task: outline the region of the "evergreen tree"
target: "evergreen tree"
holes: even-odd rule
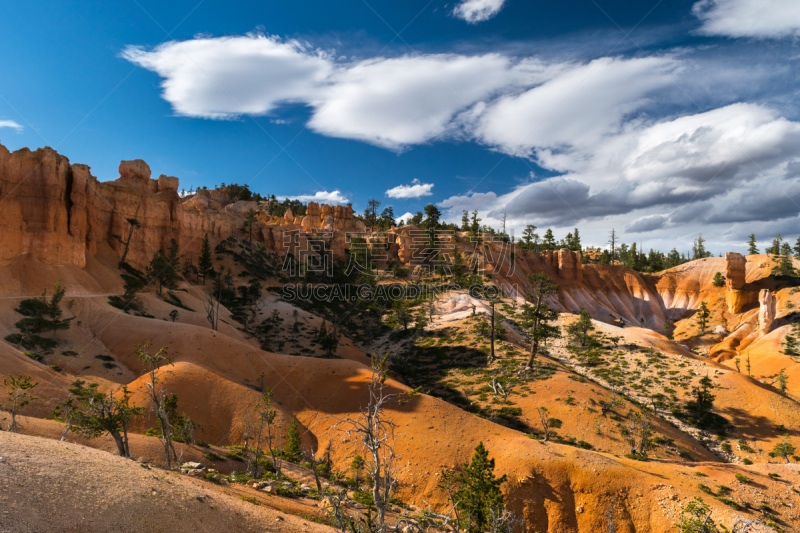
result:
[[[572,251],[576,251],[580,252],[582,249],[581,241],[578,228],[576,227],[573,232],[570,239],[570,244],[569,249]]]
[[[481,441],[475,449],[473,457],[470,463],[464,464],[457,476],[459,488],[453,495],[453,503],[459,505],[459,515],[464,525],[470,533],[487,531],[492,514],[499,515],[504,509],[504,499],[500,487],[506,480],[506,476],[497,477],[494,473],[495,463]]]
[[[789,333],[784,337],[782,345],[783,349],[783,354],[791,358],[796,361],[800,361],[800,344],[795,334],[797,329],[796,326],[794,331]]]
[[[298,425],[296,420],[293,420],[288,427],[286,436],[287,442],[284,450],[284,454],[287,460],[297,463],[302,459],[302,440]]]
[[[796,275],[796,273],[792,260],[789,255],[781,255],[777,257],[779,257],[778,264],[772,268],[772,273],[779,276],[792,276]]]
[[[365,220],[370,227],[370,230],[373,231],[376,223],[378,222],[377,210],[381,203],[380,201],[372,198],[368,200],[368,206],[364,213]]]
[[[467,210],[463,210],[462,212],[461,225],[461,231],[469,231],[470,226],[469,217],[469,211]]]
[[[707,325],[710,312],[707,306],[707,302],[701,302],[699,309],[698,307],[697,316],[698,324],[700,327],[700,334],[704,336]]]
[[[681,533],[718,533],[720,532],[711,516],[711,508],[698,498],[695,498],[685,506],[681,515],[679,523],[677,525]]]
[[[569,335],[579,340],[580,340],[582,346],[586,347],[590,332],[595,329],[590,314],[582,307],[578,318],[566,328]]]
[[[167,257],[159,250],[155,252],[155,253],[151,261],[146,270],[146,275],[149,280],[156,281],[158,282],[158,295],[161,296],[163,286],[168,284],[173,277],[172,268],[172,264]]]
[[[524,228],[522,235],[522,241],[526,249],[530,250],[534,249],[534,245],[538,240],[538,236],[535,231],[537,229],[535,225],[529,224]]]
[[[785,372],[785,369],[782,368],[776,377],[776,382],[778,385],[778,389],[781,394],[784,395],[786,394],[788,382],[788,376]]]
[[[123,385],[121,395],[106,394],[100,391],[98,383],[92,383],[87,386],[80,380],[76,380],[69,391],[75,398],[78,407],[73,419],[72,430],[77,433],[87,438],[95,438],[107,433],[112,437],[117,446],[119,455],[130,458],[127,428],[132,418],[139,415],[143,412],[143,408],[130,406],[131,392]]]
[[[558,327],[551,324],[558,316],[558,311],[552,308],[547,302],[547,298],[557,293],[558,285],[541,272],[527,276],[531,282],[530,292],[527,303],[522,307],[523,318],[521,325],[526,329],[531,346],[529,359],[526,365],[526,369],[531,369],[541,344],[552,338],[559,337]]]
[[[693,260],[705,258],[711,256],[711,253],[705,249],[705,241],[701,233],[695,240],[692,249],[692,258]]]
[[[439,209],[433,204],[429,204],[424,207],[425,217],[426,217],[423,226],[433,230],[439,227],[439,222],[441,217],[441,213]]]
[[[721,287],[725,285],[726,278],[725,277],[721,272],[717,272],[714,277],[712,281],[712,285],[716,287]]]
[[[714,385],[712,381],[708,376],[704,376],[699,382],[699,386],[693,388],[692,393],[694,398],[687,403],[687,409],[690,415],[694,420],[694,424],[698,427],[706,427],[711,421],[710,415],[712,414],[713,404],[715,396],[712,392]]]
[[[36,387],[37,383],[31,381],[31,377],[21,375],[17,376],[9,375],[10,376],[2,381],[7,390],[7,400],[0,404],[0,408],[8,412],[11,416],[11,424],[7,431],[14,432],[18,432],[18,427],[16,418],[22,409],[32,401],[39,399],[31,395],[29,391]]]
[[[251,245],[252,241],[253,228],[256,223],[257,219],[257,212],[251,207],[247,212],[245,216],[245,220],[243,225],[242,230],[248,232],[248,240]]]
[[[542,250],[552,250],[556,249],[556,242],[552,231],[549,227],[545,232],[542,241]]]
[[[390,206],[385,207],[380,216],[379,222],[382,230],[389,230],[395,223],[395,217],[393,208]]]
[[[790,443],[787,438],[781,442],[776,444],[770,454],[771,456],[776,457],[781,457],[787,462],[785,463],[790,463],[790,457],[795,455],[796,451],[795,446]]]
[[[480,230],[480,223],[481,219],[478,216],[478,211],[477,209],[472,212],[470,227],[470,234],[474,237],[478,237]]]
[[[674,247],[667,256],[666,267],[671,268],[677,266],[682,263],[681,257],[677,250]]]
[[[755,234],[750,234],[748,238],[748,255],[756,255],[760,252],[759,251],[756,244],[756,238]]]
[[[210,245],[207,232],[204,236],[202,243],[201,252],[198,262],[198,267],[199,275],[202,276],[203,281],[203,285],[205,285],[206,277],[212,272],[213,265]]]
[[[798,238],[794,247],[793,246],[794,255],[796,256],[800,256],[800,237],[798,237]]]

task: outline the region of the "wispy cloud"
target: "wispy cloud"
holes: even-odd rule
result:
[[[425,196],[431,196],[434,184],[430,183],[421,183],[418,179],[414,179],[410,185],[400,185],[392,188],[386,191],[386,196],[391,198],[402,199],[417,198]]]
[[[716,35],[732,37],[775,38],[795,37],[800,36],[800,3],[796,0],[702,0],[693,5],[693,13],[704,22],[700,32],[709,35]]]
[[[504,5],[506,0],[463,0],[453,9],[453,15],[466,21],[471,24],[476,24],[479,22],[485,21],[497,15]]]
[[[8,128],[15,129],[17,132],[21,132],[23,130],[23,126],[16,122],[12,120],[0,120],[0,128]]]

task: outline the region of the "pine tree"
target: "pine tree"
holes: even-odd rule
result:
[[[701,302],[699,309],[698,307],[697,316],[698,324],[700,327],[700,334],[704,335],[708,323],[708,319],[710,315],[710,312],[707,306],[707,302]]]
[[[505,475],[498,477],[494,475],[495,460],[491,457],[481,441],[477,446],[471,462],[463,465],[458,477],[459,490],[455,491],[453,495],[453,502],[458,504],[460,510],[459,515],[468,531],[473,532],[479,532],[486,531],[492,514],[499,515],[504,507],[504,499],[500,487],[507,479]]]
[[[463,210],[462,212],[461,227],[461,231],[469,231],[470,224],[469,221],[469,211],[467,210]]]
[[[787,462],[785,463],[790,463],[790,457],[795,455],[796,451],[795,446],[790,443],[787,438],[781,442],[776,444],[770,454],[771,456],[776,457],[781,457]]]
[[[698,498],[695,498],[685,506],[679,522],[677,525],[681,533],[719,533],[719,530],[711,516],[711,508]]]
[[[524,243],[524,247],[529,250],[533,249],[534,242],[538,241],[538,236],[535,232],[537,228],[535,225],[529,224],[524,228],[522,235],[522,242]]]
[[[714,277],[712,281],[712,285],[716,287],[721,287],[725,285],[726,278],[725,277],[721,272],[717,272]]]
[[[708,376],[704,376],[699,382],[699,386],[693,388],[692,393],[695,398],[687,403],[687,409],[690,414],[695,420],[695,425],[699,427],[705,427],[710,421],[709,417],[712,413],[715,396],[712,392],[714,385],[712,381]]]
[[[756,238],[755,234],[750,234],[748,238],[748,255],[756,255],[760,252],[759,251],[756,244]]]
[[[693,260],[705,258],[711,256],[711,253],[705,249],[705,241],[700,233],[695,240],[692,249],[692,258]]]
[[[247,231],[249,235],[248,236],[248,240],[251,245],[252,243],[253,228],[257,220],[257,212],[251,207],[247,212],[245,216],[245,220],[241,231]]]
[[[582,249],[581,241],[578,228],[574,228],[574,232],[571,236],[571,241],[569,249],[572,251],[576,251],[580,252]]]
[[[146,270],[146,275],[149,280],[158,281],[158,295],[161,296],[163,286],[167,284],[172,277],[170,273],[172,266],[168,258],[159,250],[157,250],[154,255]]]
[[[783,349],[783,354],[791,358],[796,361],[800,361],[800,345],[797,338],[793,332],[789,333],[784,337],[782,345]]]
[[[786,392],[788,383],[788,376],[785,372],[785,369],[782,368],[776,377],[776,382],[778,385],[778,389],[781,394],[785,396]]]
[[[7,431],[14,432],[18,432],[18,427],[16,417],[22,409],[32,401],[39,399],[31,395],[29,391],[36,387],[37,383],[31,381],[31,377],[21,375],[17,376],[9,375],[10,376],[2,381],[7,390],[7,398],[6,402],[0,404],[0,408],[7,411],[11,416],[11,424]]]
[[[552,231],[549,227],[545,232],[542,242],[542,250],[554,250],[556,247],[556,242]]]
[[[793,246],[794,255],[796,256],[800,256],[800,237],[798,237],[798,238],[794,247]]]
[[[557,293],[559,287],[543,273],[538,273],[527,276],[531,282],[530,293],[528,297],[529,302],[522,306],[523,319],[520,324],[526,329],[531,346],[529,358],[525,369],[531,369],[541,344],[552,338],[559,337],[559,329],[551,323],[558,317],[558,311],[552,308],[547,302],[547,298]]]
[[[477,209],[472,212],[470,227],[470,233],[473,238],[478,238],[480,231],[480,224],[479,224],[482,219],[478,218],[478,211]]]
[[[202,243],[201,252],[198,263],[198,268],[200,276],[202,276],[204,286],[205,284],[206,278],[211,272],[213,267],[210,244],[209,243],[208,235],[207,232],[204,236]]]
[[[582,307],[578,318],[566,328],[569,335],[580,340],[582,346],[586,346],[589,337],[589,333],[595,329],[590,314]]]
[[[292,462],[299,462],[302,458],[302,440],[296,419],[292,421],[287,429],[287,433],[286,437],[287,441],[284,452],[286,459]]]

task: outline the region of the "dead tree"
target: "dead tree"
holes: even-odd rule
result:
[[[219,315],[219,308],[220,304],[219,300],[214,298],[213,294],[209,294],[207,299],[203,300],[203,304],[206,314],[207,319],[211,325],[212,330],[216,331],[218,327]]]
[[[261,398],[256,406],[256,414],[258,418],[258,429],[255,436],[255,460],[253,472],[253,477],[258,477],[259,469],[258,457],[260,452],[260,446],[263,434],[266,432],[266,445],[272,459],[277,479],[280,480],[282,475],[282,458],[277,454],[273,445],[280,447],[282,443],[282,432],[277,428],[275,423],[278,413],[274,408],[273,395],[272,389],[264,388]]]
[[[387,357],[380,359],[372,358],[372,371],[368,387],[369,400],[367,406],[361,409],[360,416],[341,419],[334,425],[352,440],[360,440],[364,449],[371,459],[367,466],[372,484],[372,494],[377,513],[376,520],[376,533],[384,533],[388,530],[385,521],[386,510],[397,483],[398,458],[394,449],[396,424],[387,419],[385,411],[388,405],[399,401],[409,393],[391,393],[386,383],[387,375]]]
[[[540,420],[543,428],[544,433],[544,437],[543,441],[546,442],[549,440],[549,431],[550,427],[549,416],[549,410],[545,407],[538,408],[538,412],[540,416]]]
[[[172,366],[171,362],[167,355],[166,349],[162,348],[154,354],[148,353],[151,345],[148,340],[144,345],[136,345],[136,354],[142,362],[149,379],[146,383],[146,390],[152,412],[155,414],[160,423],[161,437],[165,453],[165,466],[168,470],[172,468],[171,450],[176,456],[172,443],[174,427],[170,418],[170,411],[167,404],[167,391],[158,384],[163,380],[158,376],[159,369],[163,366]]]
[[[123,240],[121,236],[116,234],[110,234],[111,237],[116,239],[124,246],[123,253],[119,262],[120,269],[124,263],[125,265],[126,258],[129,251],[129,247],[134,230],[140,227],[141,225],[137,218],[132,217],[126,219],[129,225],[129,229],[127,239]]]

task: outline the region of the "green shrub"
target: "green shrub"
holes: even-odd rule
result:
[[[210,461],[217,462],[224,462],[225,458],[217,453],[213,451],[206,452],[203,456]]]
[[[251,503],[255,505],[261,505],[261,502],[253,496],[240,496],[242,500]]]
[[[721,496],[717,497],[717,499],[721,502],[737,510],[741,510],[742,506],[733,500],[729,498]]]

